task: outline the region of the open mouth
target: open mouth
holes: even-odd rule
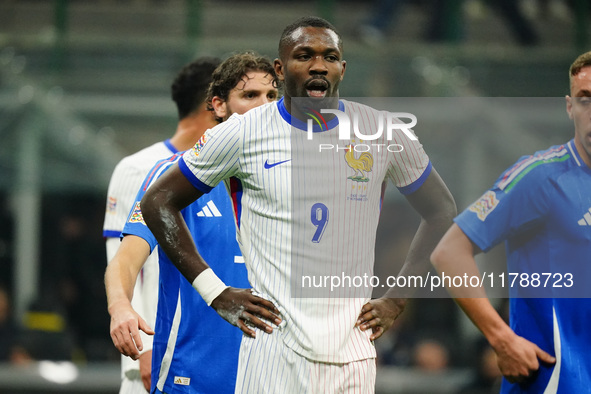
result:
[[[309,82],[305,85],[306,91],[308,96],[314,98],[324,98],[329,87],[328,81],[321,79],[314,79]]]

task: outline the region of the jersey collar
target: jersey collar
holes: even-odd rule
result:
[[[280,114],[285,121],[292,126],[303,131],[307,131],[307,124],[304,122],[296,118],[293,118],[285,106],[284,97],[281,97],[281,99],[277,101],[277,106]],[[328,122],[326,122],[326,126],[322,126],[317,124],[313,124],[313,132],[320,132],[330,130],[334,128],[338,125],[338,119],[336,116]],[[345,110],[343,101],[339,100],[339,106],[338,110],[342,112]]]
[[[174,154],[178,153],[178,150],[174,147],[170,141],[170,139],[166,139],[164,142],[165,146],[170,150],[172,154]]]
[[[586,169],[590,171],[591,171],[591,170],[586,164],[581,157],[576,147],[574,139],[571,139],[567,144],[567,146],[574,160],[578,166]]]

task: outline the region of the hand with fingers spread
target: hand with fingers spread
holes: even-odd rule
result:
[[[377,339],[392,326],[397,317],[403,312],[406,304],[406,300],[390,298],[380,298],[378,299],[371,300],[363,306],[357,321],[355,325],[363,331],[370,329],[372,329],[372,333],[370,337],[372,341]]]
[[[228,287],[217,297],[212,301],[211,305],[221,317],[233,325],[238,327],[247,335],[251,337],[255,337],[255,331],[248,326],[254,327],[269,333],[273,332],[273,327],[265,322],[268,321],[278,326],[281,322],[280,313],[273,303],[260,297],[253,295],[251,289],[241,289]]]
[[[121,302],[111,306],[109,311],[111,314],[110,335],[115,346],[122,354],[130,357],[135,360],[140,357],[140,351],[143,350],[143,344],[140,335],[140,329],[149,335],[153,335],[154,332],[141,316],[134,311],[130,303]]]

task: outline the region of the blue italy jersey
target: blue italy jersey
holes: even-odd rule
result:
[[[160,271],[158,305],[152,356],[152,393],[234,393],[239,347],[242,336],[241,331],[224,320],[208,305],[159,248],[159,265]],[[200,253],[214,271],[227,285],[240,288],[248,288],[247,272],[236,239],[236,233],[231,200],[223,186],[219,186],[183,210],[182,213]],[[140,202],[148,186],[182,156],[177,154],[168,159],[159,161],[149,173],[139,192],[122,234],[139,236],[147,241],[152,249],[157,245],[157,241],[144,223],[141,213]]]
[[[502,241],[506,244],[508,273],[525,274],[527,279],[510,287],[510,326],[517,334],[535,343],[542,349],[555,356],[557,360],[554,366],[543,365],[533,380],[524,384],[512,384],[504,379],[501,393],[591,393],[591,333],[591,288],[591,169],[583,162],[572,141],[522,158],[502,175],[491,189],[455,219],[462,231],[482,250],[486,251]]]

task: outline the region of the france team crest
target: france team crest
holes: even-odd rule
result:
[[[355,150],[353,145],[349,144],[346,150],[345,160],[348,165],[355,173],[347,178],[357,182],[367,182],[370,180],[367,173],[372,171],[373,166],[374,162],[372,154],[368,152],[363,152],[357,157],[355,157]]]

